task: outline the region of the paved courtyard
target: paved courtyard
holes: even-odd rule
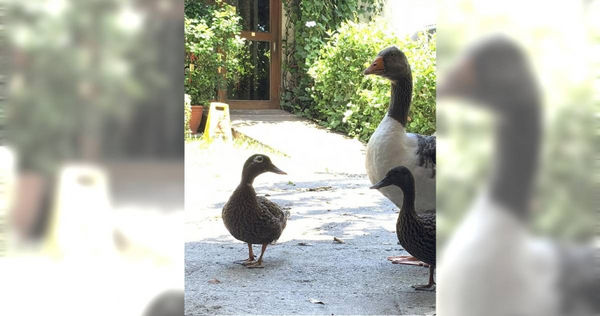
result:
[[[185,252],[186,315],[221,314],[365,314],[432,315],[435,309],[435,293],[413,291],[412,284],[426,283],[428,270],[421,267],[394,265],[386,260],[386,256],[407,254],[397,242],[395,231],[397,210],[393,204],[375,190],[371,190],[364,169],[364,145],[357,141],[325,130],[281,111],[232,113],[234,131],[268,146],[238,140],[233,144],[214,143],[210,146],[195,140],[186,144],[185,195],[186,199]],[[276,245],[269,246],[264,257],[264,269],[248,269],[232,262],[247,257],[247,246],[230,236],[222,223],[221,209],[239,182],[244,161],[253,153],[266,153],[287,175],[263,174],[256,179],[254,185],[258,194],[266,196],[291,212],[287,227]],[[343,243],[334,241],[334,237],[341,239]],[[261,248],[255,245],[255,254]]]

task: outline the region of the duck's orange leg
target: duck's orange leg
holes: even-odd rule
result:
[[[234,263],[245,265],[249,264],[254,262],[255,256],[253,253],[252,243],[248,243],[249,255],[248,259],[244,260],[236,261]]]
[[[265,251],[268,245],[268,243],[264,243],[263,245],[262,243],[261,253],[257,261],[254,263],[247,264],[246,267],[251,268],[264,268],[264,266],[262,264],[262,259]]]

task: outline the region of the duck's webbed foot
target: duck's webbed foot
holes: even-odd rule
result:
[[[249,264],[254,263],[254,260],[256,256],[253,253],[252,244],[248,243],[249,255],[249,256],[247,259],[243,260],[234,261],[234,263],[239,264],[245,265],[245,266]]]
[[[246,265],[252,263],[254,263],[255,256],[251,256],[253,257],[250,257],[244,260],[239,260],[233,262],[237,264]]]
[[[257,261],[255,262],[251,262],[247,264],[243,264],[248,268],[264,268],[263,263],[262,265],[262,261]]]
[[[256,262],[246,264],[244,265],[248,268],[264,268],[264,266],[262,264],[263,261],[262,260],[264,253],[267,247],[268,243],[264,243],[266,244],[262,244],[261,254]]]
[[[401,264],[419,266],[428,267],[429,265],[423,262],[412,256],[408,255],[409,256],[391,256],[387,258],[390,261],[395,264]]]
[[[416,290],[419,291],[435,291],[436,287],[436,285],[434,282],[433,284],[421,285],[415,285],[411,286]]]
[[[415,285],[411,286],[416,290],[421,291],[435,291],[436,287],[436,284],[434,280],[434,273],[435,267],[433,266],[429,266],[429,281],[427,285]]]

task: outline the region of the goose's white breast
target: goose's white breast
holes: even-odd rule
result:
[[[416,155],[418,147],[417,136],[410,133],[406,133],[404,128],[398,121],[386,115],[370,139],[367,146],[366,163],[366,167],[370,182],[374,184],[383,179],[387,172],[391,169],[398,166],[404,166],[411,170],[415,179],[416,195],[416,200],[415,204],[417,211],[435,209],[435,177],[432,177],[432,170],[418,166],[418,159]],[[399,207],[402,205],[403,195],[401,190],[393,185],[379,190]]]
[[[559,273],[557,254],[552,244],[531,237],[523,223],[515,217],[507,210],[496,204],[486,197],[482,197],[475,205],[450,240],[438,265],[437,308],[439,315],[450,316],[501,315],[546,316],[558,315],[558,293],[556,287]]]

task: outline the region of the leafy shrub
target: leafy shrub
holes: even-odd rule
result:
[[[359,23],[351,22],[343,23],[327,44],[320,49],[318,56],[308,72],[314,81],[314,87],[310,88],[315,105],[303,109],[303,114],[316,120],[330,128],[358,138],[363,141],[367,141],[387,111],[390,98],[390,81],[377,76],[364,76],[363,72],[381,49],[395,44],[405,53],[411,65],[413,77],[413,96],[407,131],[431,135],[435,130],[435,98],[436,94],[435,53],[435,36],[421,36],[415,41],[408,38],[402,39],[395,36],[381,19],[368,23]]]
[[[185,93],[190,95],[192,104],[204,104],[216,98],[216,91],[225,87],[227,78],[234,75],[239,75],[244,73],[243,61],[240,59],[245,41],[237,35],[241,32],[240,18],[236,13],[235,7],[218,0],[212,4],[208,4],[204,1],[198,1],[186,0],[185,17],[185,60],[186,64],[185,79]],[[218,72],[219,68],[226,73],[225,77]],[[195,65],[192,70],[191,64]]]
[[[302,114],[305,109],[311,107],[314,103],[311,94],[311,89],[314,85],[312,78],[306,74],[321,49],[325,45],[332,34],[331,30],[337,30],[341,24],[347,21],[356,21],[360,18],[369,20],[380,13],[385,2],[384,0],[288,0],[283,2],[287,18],[284,28],[284,35],[283,47],[284,51],[282,69],[284,78],[281,99],[282,108],[292,112]]]

